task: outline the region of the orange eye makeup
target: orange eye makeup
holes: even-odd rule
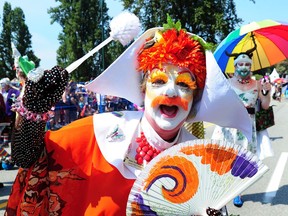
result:
[[[151,83],[157,83],[161,81],[162,82],[167,83],[168,81],[168,75],[164,72],[158,69],[155,70],[154,69],[149,77],[148,81]]]
[[[186,85],[192,90],[196,89],[197,88],[196,81],[192,80],[192,78],[189,72],[184,72],[186,73],[179,73],[179,76],[177,77],[175,82],[177,83],[175,84],[179,84],[182,83]]]

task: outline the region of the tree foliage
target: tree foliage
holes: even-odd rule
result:
[[[288,60],[285,60],[280,63],[276,65],[276,69],[279,74],[288,74]]]
[[[62,26],[63,30],[58,37],[60,43],[60,47],[57,51],[57,63],[63,67],[67,67],[67,66],[83,56],[99,44],[109,36],[109,24],[110,18],[107,13],[108,9],[104,0],[92,0],[88,1],[82,0],[78,1],[72,0],[56,0],[61,3],[58,7],[50,8],[48,11],[52,19],[51,23],[57,22]],[[76,80],[88,80],[92,77],[98,76],[112,61],[115,58],[114,53],[108,51],[109,47],[115,47],[116,51],[119,49],[114,43],[109,46],[104,48],[81,64],[72,74],[72,77]],[[118,52],[118,53],[123,51],[123,49]]]
[[[208,42],[215,44],[219,43],[226,36],[239,24],[244,21],[242,19],[237,17],[234,0],[195,0],[191,1],[183,0],[172,0],[168,1],[160,0],[153,1],[147,0],[140,0],[136,1],[130,0],[122,0],[124,9],[128,9],[139,17],[145,30],[146,29],[161,25],[166,22],[167,13],[175,20],[180,20],[183,27],[188,31],[198,35]]]
[[[135,1],[131,0],[121,0],[125,10],[129,10],[137,15],[141,21],[144,30],[157,26],[163,26],[167,21],[167,13],[176,21],[180,20],[183,28],[202,37],[204,40],[217,46],[226,36],[243,22],[236,14],[235,0],[195,0],[191,1],[183,0],[172,0],[168,1],[160,0],[139,0]],[[57,63],[64,68],[83,56],[99,44],[109,36],[109,23],[111,19],[108,15],[108,10],[105,0],[55,0],[60,6],[48,9],[51,19],[51,25],[55,22],[59,23],[62,27],[62,31],[58,36],[60,45],[57,51]],[[34,54],[31,45],[31,37],[28,27],[25,23],[25,16],[21,8],[12,9],[10,4],[6,2],[3,9],[2,30],[0,33],[0,77],[4,77],[8,74],[10,78],[14,77],[13,65],[14,61],[12,57],[11,42],[14,42],[21,55],[28,55],[29,59],[34,61],[37,67],[41,61]],[[73,79],[80,81],[85,81],[97,76],[117,58],[126,49],[119,42],[112,42],[99,51],[83,63],[71,74]],[[277,65],[277,71],[284,72],[288,71],[287,61]],[[254,0],[248,0],[254,3]]]
[[[21,8],[17,7],[13,10],[10,3],[5,2],[3,9],[2,30],[0,37],[0,76],[3,77],[7,76],[11,79],[15,77],[15,71],[13,70],[14,64],[14,60],[12,56],[11,42],[13,42],[21,55],[27,55],[30,60],[34,61],[35,65],[37,66],[39,65],[40,59],[36,57],[32,49],[31,42],[31,35],[29,31],[28,27],[25,23],[25,16]]]
[[[184,28],[188,31],[198,35],[208,42],[214,44],[215,48],[229,33],[239,27],[243,22],[243,20],[237,16],[236,5],[234,0],[195,0],[191,1],[183,0],[172,0],[168,1],[162,0],[136,0],[138,1],[130,0],[122,0],[123,8],[136,14],[141,21],[144,30],[158,26],[163,26],[163,23],[167,23],[167,14],[176,21],[179,20]],[[275,66],[279,73],[288,73],[288,59],[276,65],[268,68],[260,70],[263,74],[272,72],[272,71]],[[256,0],[249,0],[254,4]]]

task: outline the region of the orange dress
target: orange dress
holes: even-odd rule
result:
[[[6,215],[65,215],[69,216],[94,215],[125,215],[128,196],[135,179],[125,179],[116,168],[105,160],[98,146],[93,129],[93,117],[91,116],[76,121],[57,131],[48,131],[45,136],[45,142],[46,146],[40,159],[29,169],[24,169],[20,168],[14,184],[11,193],[6,210]]]

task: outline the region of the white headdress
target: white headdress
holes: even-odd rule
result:
[[[249,116],[244,106],[230,85],[221,71],[211,51],[206,51],[206,70],[207,72],[205,84],[202,97],[195,105],[196,111],[196,117],[188,121],[194,122],[201,121],[210,122],[225,127],[230,127],[239,129],[250,139],[252,132],[252,128]],[[140,84],[142,74],[137,70],[138,66],[137,56],[140,49],[148,38],[154,37],[156,31],[162,30],[162,28],[152,28],[143,33],[131,46],[127,48],[125,52],[114,61],[104,72],[91,82],[85,86],[88,89],[95,92],[106,95],[112,95],[124,98],[138,105],[143,105],[144,95],[141,93]],[[192,36],[194,34],[187,33]]]

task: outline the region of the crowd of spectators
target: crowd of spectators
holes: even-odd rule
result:
[[[56,130],[80,118],[81,118],[98,113],[117,111],[126,110],[133,110],[138,109],[132,103],[123,98],[107,95],[101,95],[90,91],[84,88],[85,83],[79,83],[71,80],[67,86],[65,92],[62,96],[62,98],[55,106],[51,111],[51,118],[47,125],[47,129]]]
[[[123,98],[107,95],[102,95],[89,91],[85,87],[85,83],[81,82],[76,82],[71,80],[68,84],[64,93],[61,100],[54,106],[50,112],[50,121],[47,122],[47,129],[56,130],[80,118],[81,118],[98,113],[127,110],[134,110],[139,108],[135,106],[130,102]],[[7,78],[1,79],[0,94],[1,98],[3,98],[3,102],[0,102],[1,107],[0,111],[4,111],[1,114],[0,122],[10,122],[9,126],[1,126],[0,135],[0,146],[6,146],[11,140],[12,125],[14,125],[15,119],[15,113],[11,109],[13,102],[20,93],[22,86],[18,83],[13,83]],[[4,119],[4,113],[6,118]]]

